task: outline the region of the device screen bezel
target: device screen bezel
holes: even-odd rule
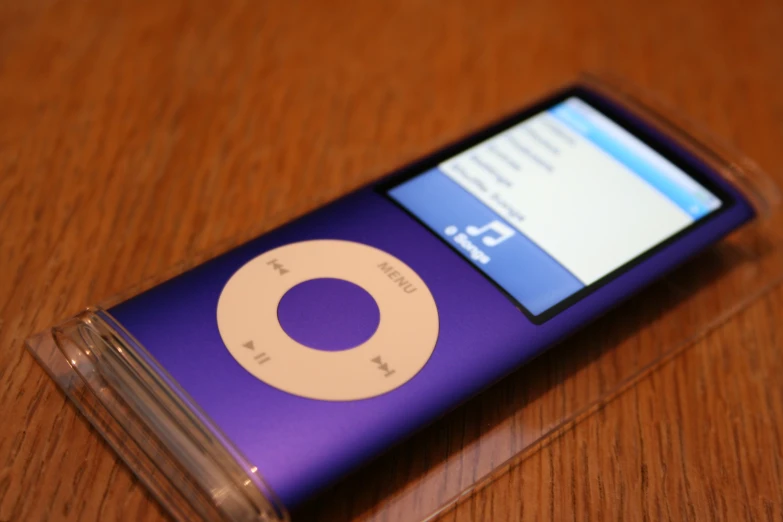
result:
[[[736,199],[717,182],[718,174],[713,172],[661,132],[610,100],[582,86],[573,86],[562,90],[468,136],[404,168],[376,185],[375,190],[430,232],[436,238],[447,246],[502,293],[533,323],[538,325],[547,321],[659,252],[730,210],[736,203]],[[538,314],[534,314],[497,282],[473,263],[459,250],[390,195],[389,191],[415,177],[424,174],[446,160],[530,118],[555,106],[571,97],[579,98],[603,114],[679,168],[721,200],[720,207],[696,220],[685,228],[653,246],[643,253]]]

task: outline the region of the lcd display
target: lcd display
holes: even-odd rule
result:
[[[415,176],[388,190],[389,196],[439,236],[534,316],[542,314],[567,298],[589,287],[721,207],[721,199],[668,159],[582,99],[572,96]]]

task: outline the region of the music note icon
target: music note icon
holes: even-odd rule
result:
[[[514,230],[507,225],[497,220],[494,220],[481,227],[477,227],[472,225],[467,226],[465,230],[469,236],[476,236],[483,235],[488,232],[496,234],[496,236],[482,237],[482,241],[486,246],[491,247],[496,246],[514,235]]]

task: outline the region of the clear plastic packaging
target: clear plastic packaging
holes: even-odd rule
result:
[[[554,348],[298,510],[293,520],[426,520],[442,512],[517,463],[558,433],[568,429],[774,286],[783,276],[778,190],[771,181],[741,155],[706,137],[705,132],[662,116],[673,112],[640,101],[621,83],[587,77],[580,80],[638,114],[738,185],[756,207],[759,219],[724,240],[567,341]],[[26,346],[79,409],[176,520],[281,521],[291,516],[266,486],[257,469],[242,456],[134,338],[100,308],[94,308],[27,340]]]

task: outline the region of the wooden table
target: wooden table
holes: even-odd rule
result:
[[[0,5],[0,520],[158,520],[165,515],[21,347],[26,336],[233,238],[247,239],[339,195],[502,114],[586,70],[608,71],[655,92],[739,147],[783,184],[783,4],[779,0],[626,2],[621,0],[529,2],[359,2],[11,1]],[[591,415],[554,438],[443,517],[444,521],[491,520],[783,520],[783,287],[774,289]],[[349,500],[337,501],[320,516],[342,521],[366,514],[378,500]]]

